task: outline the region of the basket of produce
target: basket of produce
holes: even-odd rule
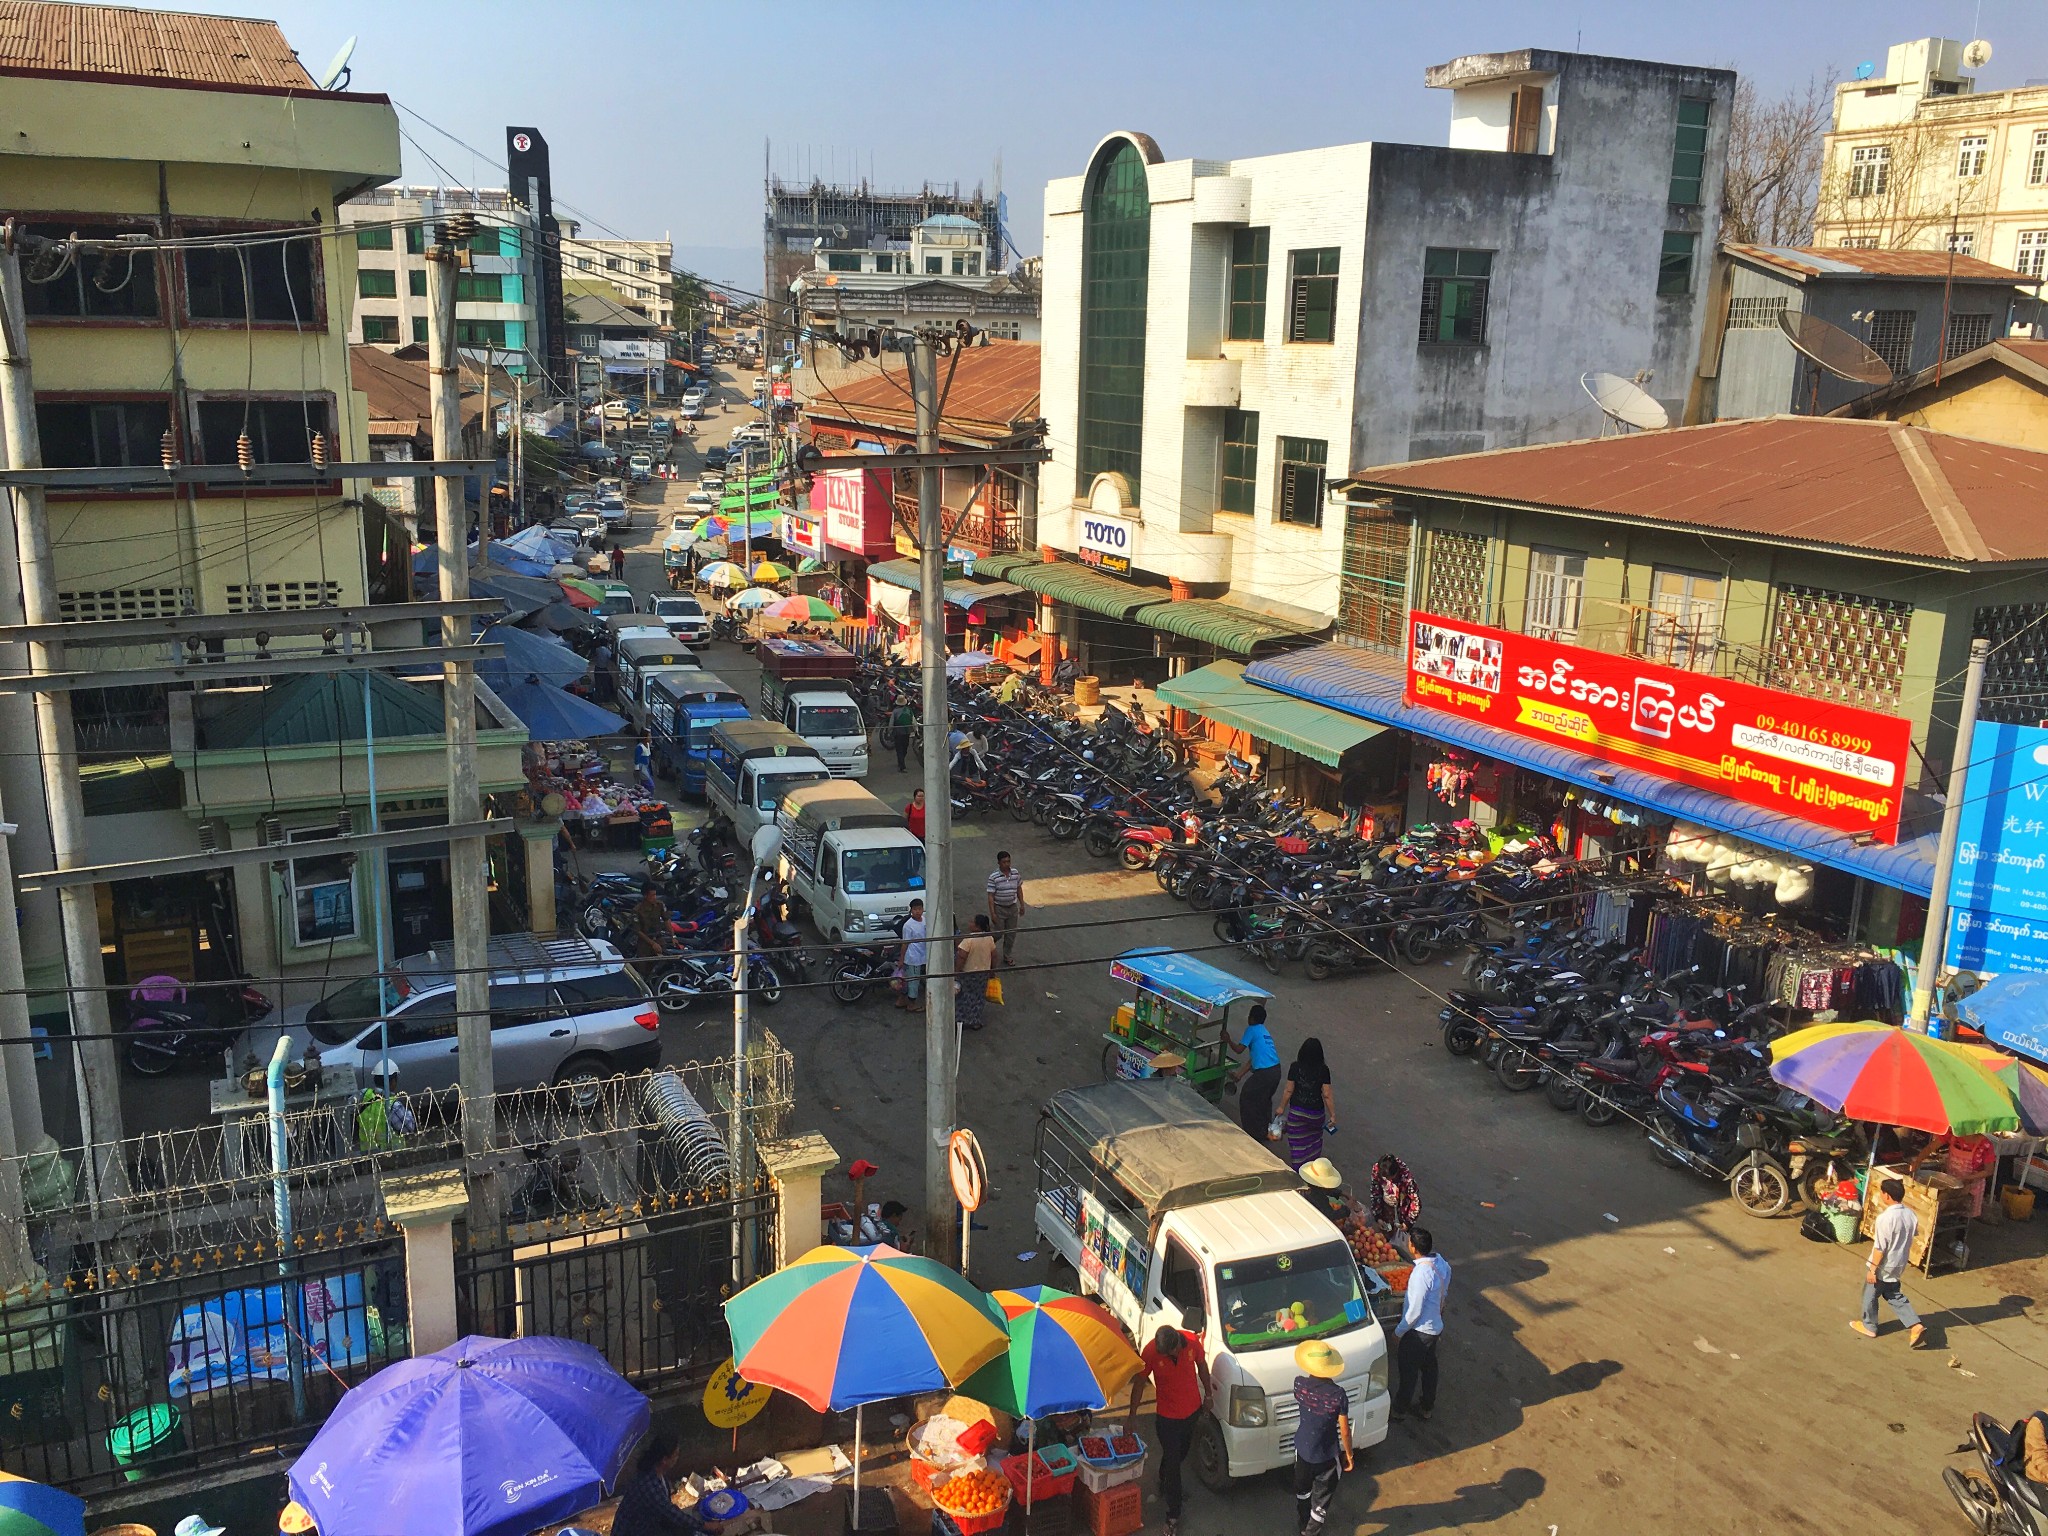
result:
[[[1105,1432],[1088,1434],[1081,1437],[1077,1448],[1081,1464],[1099,1471],[1117,1470],[1143,1460],[1147,1447],[1138,1435],[1118,1429],[1112,1430],[1105,1428]]]
[[[942,1414],[917,1421],[906,1430],[904,1440],[914,1484],[930,1493],[938,1483],[949,1476],[980,1471],[986,1467],[985,1458],[962,1446],[962,1439],[981,1439],[972,1432],[976,1427]]]
[[[1036,1504],[1067,1495],[1072,1489],[1079,1472],[1079,1461],[1064,1446],[1052,1445],[1040,1449],[1030,1456],[1012,1455],[1002,1463],[1001,1471],[1013,1490],[1018,1503],[1028,1510]]]
[[[934,1505],[946,1515],[964,1536],[994,1530],[1004,1523],[1011,1499],[1011,1487],[1007,1477],[985,1469],[955,1474],[935,1482],[929,1491]]]
[[[1405,1261],[1385,1235],[1376,1228],[1360,1223],[1346,1230],[1353,1253],[1360,1264],[1378,1270],[1384,1275],[1388,1267],[1402,1265]]]

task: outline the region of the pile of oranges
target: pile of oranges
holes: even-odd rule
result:
[[[1001,1515],[1009,1503],[1011,1492],[1007,1479],[993,1471],[983,1470],[952,1477],[933,1489],[933,1501],[949,1515],[974,1519]]]

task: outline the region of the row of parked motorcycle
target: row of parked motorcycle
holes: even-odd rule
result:
[[[1642,1128],[1656,1160],[1723,1184],[1743,1211],[1758,1217],[1774,1217],[1800,1204],[1809,1209],[1867,1164],[1871,1149],[1860,1127],[1779,1086],[1769,1075],[1769,1042],[1787,1026],[1774,1003],[1747,999],[1742,986],[1714,987],[1701,980],[1697,966],[1661,976],[1650,973],[1629,946],[1559,922],[1517,922],[1512,940],[1476,948],[1439,1015],[1447,1052],[1485,1066],[1509,1093],[1541,1092],[1551,1107],[1598,1128],[1624,1121]]]

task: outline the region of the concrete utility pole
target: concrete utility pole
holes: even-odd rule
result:
[[[926,989],[926,1116],[925,1179],[927,1255],[951,1264],[958,1249],[958,1203],[951,1186],[947,1143],[956,1126],[958,1046],[953,983],[957,918],[951,883],[951,824],[944,596],[945,540],[940,468],[925,467],[918,476],[922,709],[924,744],[926,920],[932,954]],[[920,456],[939,452],[936,350],[930,336],[919,334],[913,345],[911,372]]]
[[[95,890],[88,884],[61,888],[59,905],[72,1029],[81,1037],[73,1042],[82,1139],[87,1149],[81,1170],[86,1195],[96,1214],[104,1197],[126,1190],[125,1164],[117,1154],[94,1152],[123,1138],[119,1069],[111,1029]],[[35,693],[35,724],[55,865],[58,871],[90,865],[70,693],[51,691]],[[8,468],[19,470],[42,468],[19,251],[0,249],[0,424],[4,424]],[[39,486],[20,486],[11,495],[24,620],[33,626],[61,623],[44,492]],[[29,646],[32,671],[53,674],[68,670],[63,644],[42,640]],[[22,979],[17,941],[14,968],[4,976],[7,985],[19,986]],[[8,1061],[6,1071],[34,1073],[32,1060]],[[0,1038],[11,1031],[14,1021],[0,1017]]]
[[[1972,642],[1935,861],[1933,879],[1912,1002],[1905,1028],[1918,1033],[1927,1033],[1935,991],[1945,968],[1948,933],[1948,891],[1951,883],[1975,727],[1989,651],[1989,640],[1979,638]]]
[[[449,843],[454,928],[459,1083],[464,1097],[464,1150],[471,1190],[471,1230],[495,1234],[497,1227],[496,1191],[487,1171],[494,1140],[493,1073],[487,973],[488,898],[484,841],[479,837],[455,837]],[[430,405],[435,458],[444,462],[459,459],[459,362],[455,342],[455,296],[461,241],[443,224],[440,241],[428,253]],[[443,616],[442,643],[452,655],[444,664],[444,715],[448,757],[448,819],[451,824],[476,823],[483,815],[476,767],[475,663],[462,654],[470,644],[468,617]],[[440,597],[446,603],[468,598],[467,521],[461,473],[435,476]]]

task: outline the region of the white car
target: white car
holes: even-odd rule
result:
[[[630,524],[630,508],[623,499],[615,496],[605,496],[598,504],[597,511],[606,529],[618,529],[626,527]]]
[[[696,598],[688,595],[663,595],[653,598],[653,610],[674,637],[693,647],[708,643],[711,637],[709,618]]]
[[[705,406],[701,400],[686,400],[680,406],[679,414],[682,419],[691,421],[705,419]]]
[[[630,418],[634,413],[628,402],[621,400],[613,400],[605,403],[601,411],[607,419],[620,420]]]
[[[683,506],[694,511],[695,515],[691,520],[693,525],[695,520],[716,510],[718,503],[717,498],[702,490],[686,495]]]

